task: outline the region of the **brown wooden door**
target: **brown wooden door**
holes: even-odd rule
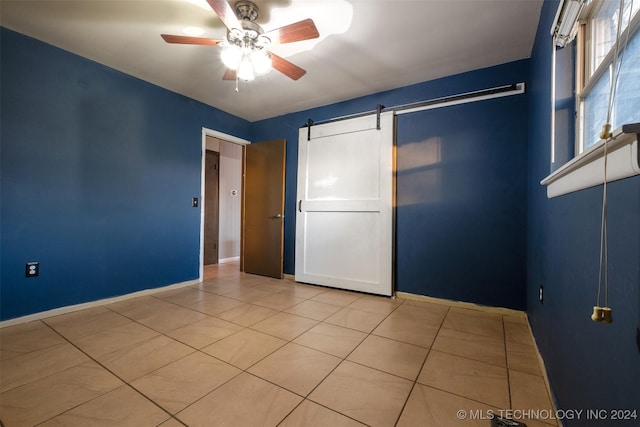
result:
[[[217,264],[218,260],[219,215],[219,153],[207,149],[205,161],[205,196],[204,243],[204,265]]]
[[[283,278],[284,217],[284,201],[286,140],[278,140],[269,142],[254,143],[246,146],[245,151],[245,185],[243,195],[243,251],[242,262],[244,272],[278,278]]]

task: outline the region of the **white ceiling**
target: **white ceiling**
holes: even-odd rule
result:
[[[219,47],[166,44],[160,37],[161,33],[184,35],[183,28],[191,25],[205,29],[201,37],[223,39],[227,31],[216,14],[201,0],[0,0],[0,22],[2,26],[35,38],[251,121],[273,117],[450,75],[530,57],[543,0],[253,0],[260,8],[259,24],[267,31],[310,17],[315,21],[321,35],[320,39],[273,47],[272,51],[308,71],[299,81],[294,81],[275,71],[250,82],[240,82],[239,92],[235,93],[235,82],[221,80],[225,70],[219,59]]]

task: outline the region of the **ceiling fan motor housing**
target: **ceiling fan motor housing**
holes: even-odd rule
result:
[[[235,6],[236,14],[240,20],[244,21],[247,20],[252,22],[256,20],[259,14],[259,10],[257,6],[253,2],[246,0],[241,0],[237,2],[236,1]]]
[[[235,3],[236,13],[240,21],[241,29],[229,29],[227,39],[230,44],[234,44],[243,45],[255,48],[263,48],[270,44],[270,39],[265,36],[261,36],[264,32],[261,26],[255,22],[259,13],[259,9],[253,2],[246,0],[242,0]]]

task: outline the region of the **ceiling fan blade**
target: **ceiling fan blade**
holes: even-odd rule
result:
[[[223,76],[223,80],[236,80],[236,71],[231,69],[227,68]]]
[[[306,70],[303,69],[281,57],[270,52],[272,63],[272,67],[292,79],[297,80],[306,74]]]
[[[207,38],[184,36],[175,35],[161,34],[161,37],[168,43],[182,44],[201,45],[209,45],[214,46],[219,44],[221,40],[216,40]]]
[[[265,33],[263,34],[271,39],[272,44],[281,44],[317,38],[319,37],[319,33],[312,19],[306,19]]]
[[[233,9],[226,0],[207,0],[208,3],[224,24],[229,30],[236,28],[238,29],[242,29],[240,24]]]

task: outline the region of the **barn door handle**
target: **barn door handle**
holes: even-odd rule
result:
[[[301,212],[302,212],[302,200],[299,200],[298,205],[298,211]]]
[[[279,219],[283,217],[281,214],[276,214],[278,215],[271,216],[268,218],[273,219]]]

